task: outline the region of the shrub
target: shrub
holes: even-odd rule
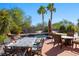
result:
[[[73,25],[68,25],[67,28],[67,32],[74,32],[75,30]]]
[[[48,32],[48,28],[47,25],[44,29],[44,32]]]
[[[0,35],[0,43],[4,43],[4,40],[8,37],[5,35]]]
[[[15,27],[11,30],[11,33],[16,34],[21,33],[22,32],[22,28],[17,26]]]
[[[59,29],[60,34],[61,33],[65,33],[66,31],[66,27],[63,25],[61,25]]]

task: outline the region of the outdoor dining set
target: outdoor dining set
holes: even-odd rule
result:
[[[4,51],[3,56],[32,56],[36,54],[38,55],[42,55],[41,52],[42,47],[43,45],[44,39],[38,38],[34,38],[32,37],[28,38],[30,37],[24,37],[22,38],[15,41],[17,42],[11,42],[7,44],[4,45]]]
[[[56,44],[60,45],[60,49],[61,48],[64,46],[71,46],[73,49],[75,45],[75,48],[77,48],[77,44],[79,44],[79,36],[78,35],[74,35],[74,33],[66,33],[68,34],[60,33],[52,33],[51,35],[53,36],[54,42],[54,46]]]
[[[23,37],[16,40],[17,41],[10,42],[6,44],[4,44],[4,49],[3,47],[4,53],[1,55],[6,56],[34,56],[35,54],[38,55],[42,55],[42,50],[43,44],[45,39],[48,39],[43,37],[42,38],[32,37]],[[60,45],[61,50],[63,47],[63,46],[67,47],[65,46],[71,46],[73,49],[74,45],[76,49],[77,48],[77,44],[79,44],[79,36],[77,36],[72,33],[65,34],[63,33],[56,33],[58,32],[49,34],[49,36],[52,36],[53,44],[53,46],[54,48],[57,43],[59,47]]]

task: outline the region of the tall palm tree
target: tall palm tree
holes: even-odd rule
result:
[[[42,23],[43,21],[42,26],[43,28],[42,28],[44,32],[44,14],[46,13],[46,10],[44,6],[40,6],[40,7],[37,12],[39,13],[37,14],[41,14],[42,18]]]
[[[51,14],[50,17],[52,22],[52,16],[53,12],[56,12],[56,8],[55,8],[53,3],[49,3],[47,7],[47,10],[49,10]]]

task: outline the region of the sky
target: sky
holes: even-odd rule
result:
[[[64,20],[62,19],[67,19],[69,21],[74,22],[72,23],[77,24],[77,19],[79,19],[79,3],[55,3],[54,6],[56,8],[56,12],[52,14],[54,15],[53,16],[52,23],[54,23]],[[31,21],[32,19],[32,25],[35,25],[39,23],[42,23],[41,15],[38,14],[37,11],[41,5],[46,7],[48,4],[49,3],[0,3],[0,9],[6,8],[9,9],[17,7],[22,9],[25,15],[27,16],[28,15],[32,17]],[[48,10],[47,13],[45,15],[45,20],[44,18],[45,22],[49,22],[48,21],[50,18],[50,13]]]

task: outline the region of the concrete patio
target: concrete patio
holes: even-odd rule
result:
[[[79,56],[79,46],[76,47],[78,48],[73,48],[70,46],[66,46],[68,47],[63,46],[61,50],[59,46],[57,46],[53,47],[53,40],[52,39],[48,39],[46,40],[45,40],[42,50],[42,55],[45,56]]]

